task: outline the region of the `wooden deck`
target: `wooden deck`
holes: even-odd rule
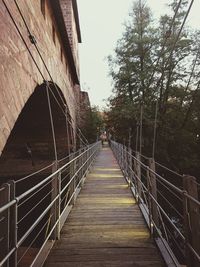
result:
[[[150,238],[149,233],[139,209],[128,186],[110,149],[106,147],[101,150],[100,154],[96,160],[92,171],[88,176],[75,205],[70,214],[61,232],[61,240],[57,241],[46,262],[44,267],[84,267],[127,267],[131,266],[138,267],[160,267],[165,266],[161,257],[154,243]]]

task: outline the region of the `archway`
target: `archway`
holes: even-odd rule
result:
[[[34,186],[52,172],[55,159],[59,162],[64,158],[68,159],[68,155],[74,148],[74,136],[68,108],[65,100],[60,89],[52,83],[48,83],[37,86],[22,110],[8,139],[0,159],[0,185],[11,180],[15,180],[15,195],[18,196]],[[17,234],[18,240],[26,233],[37,219],[39,215],[47,208],[51,201],[54,184],[47,183],[32,194],[19,203],[17,213],[17,223],[18,227]],[[32,256],[37,253],[40,245],[44,239],[49,229],[49,223],[51,220],[51,209],[42,219],[34,230],[26,238],[18,250],[18,258],[19,262],[22,255]],[[65,183],[62,184],[63,187],[69,180],[65,179]],[[69,178],[68,172],[64,175]],[[49,94],[47,94],[47,84],[48,84],[48,90]],[[53,131],[55,135],[54,139]]]
[[[34,92],[26,103],[19,116],[3,150],[0,160],[0,184],[8,180],[14,179],[16,180],[29,174],[39,170],[52,163],[55,159],[55,150],[52,133],[52,127],[50,117],[46,87],[44,83],[35,88]],[[55,140],[58,160],[68,155],[74,144],[73,139],[73,131],[70,120],[69,112],[63,95],[59,87],[48,82],[49,88],[49,94],[55,134]],[[47,169],[47,173],[52,170]]]

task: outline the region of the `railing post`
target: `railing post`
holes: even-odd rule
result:
[[[70,164],[70,178],[71,180],[74,175],[76,170],[76,165],[77,165],[75,161],[77,161],[72,159],[78,155],[74,155],[74,154],[70,156],[70,161],[72,161]],[[75,178],[74,176],[73,180],[70,185],[70,198],[71,196],[75,190]],[[72,203],[74,206],[75,202],[75,194],[74,197],[72,199]]]
[[[148,183],[148,190],[152,197],[150,195],[149,198],[150,203],[149,204],[150,208],[149,212],[150,212],[151,219],[155,225],[159,228],[159,217],[158,213],[157,204],[155,201],[156,200],[157,202],[157,185],[155,171],[155,162],[153,158],[149,158],[149,168],[148,172],[149,172],[147,179]],[[155,238],[157,236],[157,232],[155,229],[154,224],[153,227],[153,234]]]
[[[80,188],[81,187],[83,186],[83,182],[82,178],[83,180],[83,177],[86,171],[87,167],[86,163],[83,167],[83,165],[86,161],[87,157],[86,158],[87,151],[86,153],[87,149],[87,145],[86,147],[84,147],[82,152],[83,154],[81,158],[81,165],[82,167],[81,172],[81,176],[79,180],[79,183],[82,179],[82,181],[80,184]]]
[[[123,145],[120,144],[120,166],[122,170],[123,168]]]
[[[129,186],[131,186],[132,178],[132,150],[133,149],[129,148],[128,163],[128,172]]]
[[[17,247],[17,230],[18,232],[17,219],[18,215],[17,214],[17,204],[16,202],[14,206],[10,208],[10,251],[13,247]],[[11,181],[9,182],[10,186],[10,200],[14,200],[15,198],[15,191],[16,187],[15,186],[15,181]],[[17,265],[17,249],[16,249],[12,256],[11,255],[9,263],[11,267],[16,267]]]
[[[87,150],[88,150],[86,154],[86,161],[90,156],[90,151],[89,149],[88,151],[89,147],[88,145]],[[86,169],[88,169],[90,164],[89,160],[88,160],[86,165]]]
[[[123,169],[125,177],[126,179],[127,175],[127,167],[126,169],[127,163],[126,158],[127,154],[126,151],[127,153],[126,148],[126,147],[127,146],[123,145]]]
[[[74,185],[74,191],[76,187],[76,186],[80,180],[81,179],[82,171],[80,168],[81,166],[82,161],[82,157],[80,155],[82,154],[83,148],[82,146],[79,151],[79,158],[77,159],[77,163],[75,171],[79,170],[79,172],[77,174]]]
[[[86,171],[86,164],[84,164],[86,161],[86,155],[87,147],[88,146],[84,147],[83,152],[84,153],[82,157],[82,167],[83,165],[82,170],[82,175],[81,179],[82,179]]]
[[[136,176],[137,174],[136,181],[136,185],[138,197],[138,201],[140,202],[142,188],[141,179],[141,162],[140,164],[141,160],[140,153],[138,152],[136,152]]]
[[[56,202],[57,202],[57,219],[59,219],[57,226],[57,237],[58,241],[60,239],[60,235],[61,227],[60,222],[61,206],[61,172],[59,172],[57,181],[58,191],[59,198],[58,199]]]
[[[61,181],[60,172],[59,174],[55,174],[53,178],[52,177],[51,188],[52,191],[51,196],[51,201],[53,201],[60,193]],[[62,196],[59,196],[58,200],[55,201],[51,209],[50,219],[51,221],[51,230],[59,218],[60,216],[60,197]],[[55,240],[60,238],[60,223],[58,223],[52,235],[52,239]],[[52,167],[52,173],[56,172],[58,168],[58,163],[59,162],[55,161]],[[51,219],[51,215],[52,213],[52,217]]]
[[[150,232],[152,235],[153,231],[152,218],[152,200],[150,195],[151,191],[151,184],[150,173],[150,169],[151,168],[147,167],[147,173],[146,171],[147,179],[147,183],[148,193],[147,191],[148,195],[148,205],[149,215],[148,213],[149,217],[149,224]]]
[[[118,162],[120,166],[121,169],[121,155],[122,153],[121,148],[121,144],[118,144]]]
[[[125,170],[127,179],[129,182],[129,170],[128,166],[129,160],[128,153],[128,149],[129,148],[125,147]]]
[[[124,168],[125,175],[127,178],[127,149],[125,145],[123,146],[124,150],[124,155],[123,160],[124,164],[123,168]]]
[[[200,263],[190,249],[191,248],[187,248],[189,243],[195,251],[200,255],[200,209],[199,205],[190,199],[185,195],[184,204],[184,228],[186,239],[186,245],[185,249],[187,264],[188,267],[199,267]],[[198,191],[197,187],[196,178],[191,176],[184,176],[183,179],[183,187],[186,192],[192,197],[197,200],[198,200]]]
[[[1,260],[7,255],[9,251],[10,235],[10,215],[9,208],[2,213],[0,215],[0,222],[1,220],[0,227],[0,248],[1,246],[0,253],[0,260]],[[0,207],[6,204],[10,201],[10,185],[6,183],[0,187]],[[5,265],[7,267],[9,266],[9,261],[7,261]]]

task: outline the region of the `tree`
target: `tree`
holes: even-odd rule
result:
[[[199,124],[197,107],[199,102],[199,93],[198,80],[195,76],[199,73],[198,63],[200,59],[199,36],[196,32],[195,34],[188,28],[182,28],[188,7],[188,1],[183,1],[179,7],[179,0],[173,0],[169,5],[172,15],[167,14],[161,17],[158,27],[153,22],[151,12],[143,0],[139,0],[134,3],[130,16],[130,20],[125,26],[125,30],[122,37],[118,42],[114,56],[109,56],[108,60],[110,68],[110,74],[113,80],[114,89],[113,94],[109,100],[107,115],[107,121],[108,127],[113,128],[117,140],[123,143],[125,138],[127,143],[129,132],[127,129],[131,128],[132,142],[132,147],[135,148],[135,139],[137,126],[139,122],[140,108],[142,105],[144,111],[143,120],[143,152],[151,157],[152,149],[153,130],[156,102],[158,101],[157,143],[156,156],[164,163],[178,170],[182,170],[186,171],[185,163],[189,161],[188,154],[192,154],[195,159],[199,154],[195,146],[199,144],[199,139],[197,137],[199,133]],[[191,166],[196,170],[196,159],[191,161]],[[188,163],[187,169],[191,171]]]
[[[112,76],[114,83],[114,97],[111,97],[110,102],[110,109],[112,110],[108,117],[113,119],[113,114],[119,118],[125,118],[115,122],[114,128],[116,132],[121,132],[121,139],[124,131],[124,138],[126,133],[128,132],[122,129],[127,129],[127,125],[131,126],[133,132],[136,127],[139,115],[139,107],[142,102],[145,107],[152,97],[152,92],[150,91],[148,86],[150,77],[153,69],[153,63],[155,59],[155,52],[158,46],[159,40],[154,27],[150,10],[143,1],[140,0],[134,3],[130,16],[130,21],[125,26],[125,31],[122,37],[119,41],[116,49],[115,50],[115,56],[109,56],[110,75]]]
[[[95,142],[100,134],[99,133],[100,129],[103,128],[103,123],[104,125],[102,114],[97,106],[92,106],[91,108],[89,107],[87,111],[85,113],[85,124],[83,129],[82,130],[83,133],[87,139],[89,143],[91,143]]]

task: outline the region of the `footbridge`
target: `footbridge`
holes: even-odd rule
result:
[[[0,266],[120,266],[186,266],[195,267],[200,266],[199,227],[200,220],[199,186],[194,177],[182,176],[157,162],[135,152],[121,144],[111,141],[111,148],[106,145],[102,146],[99,142],[83,147],[76,152],[46,167],[51,170],[52,174],[48,174],[43,179],[39,179],[42,172],[47,173],[45,167],[39,171],[15,181],[11,181],[2,185],[0,189],[1,202],[0,211]],[[163,170],[168,171],[168,177],[164,177]],[[177,179],[169,179],[175,175]]]

